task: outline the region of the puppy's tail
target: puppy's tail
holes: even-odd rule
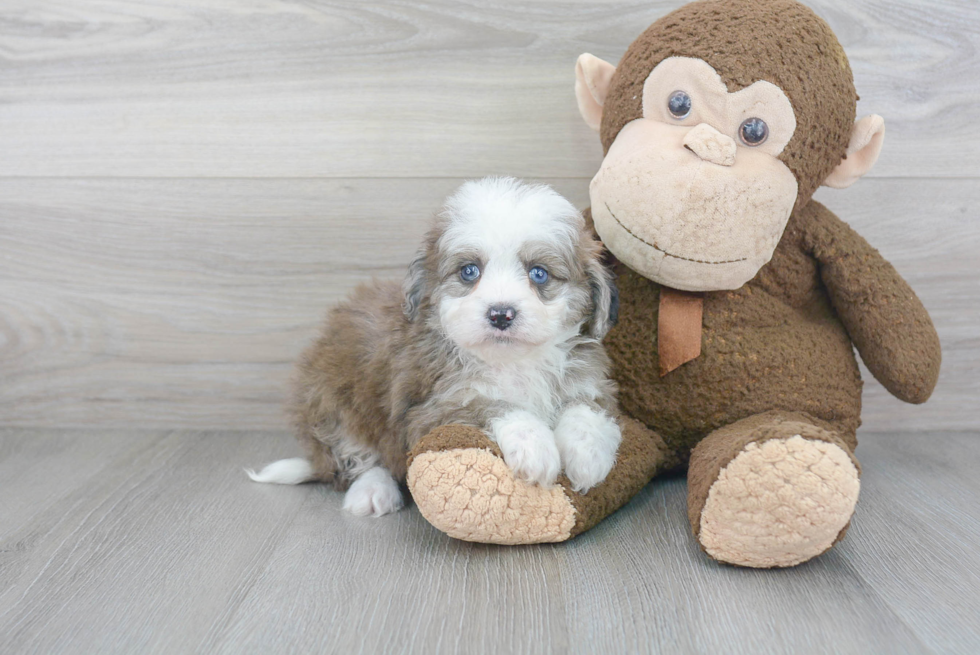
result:
[[[304,458],[293,458],[281,460],[268,464],[259,473],[251,469],[245,469],[246,474],[255,482],[295,485],[316,479],[316,475],[311,462]]]

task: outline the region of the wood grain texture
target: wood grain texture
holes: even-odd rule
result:
[[[448,177],[505,173],[531,177],[580,177],[593,175],[601,156],[597,137],[579,119],[573,95],[573,67],[578,54],[586,51],[615,62],[644,27],[685,0],[545,2],[462,1],[310,2],[295,0],[129,2],[125,0],[12,0],[0,6],[0,176],[277,177]],[[888,120],[887,147],[873,175],[912,177],[980,176],[980,5],[971,0],[812,0],[809,4],[832,25],[849,54],[862,98],[860,113],[880,113]]]
[[[23,446],[34,454],[34,476],[62,496],[59,502],[35,508],[29,519],[8,530],[6,502],[30,503],[33,499],[26,478],[4,478],[0,581],[0,651],[7,653],[99,652],[104,653],[190,652],[241,599],[308,495],[301,489],[256,489],[251,496],[239,495],[243,473],[239,463],[272,458],[280,444],[268,438],[245,438],[233,433],[182,435],[162,432],[125,434],[127,444],[117,447],[118,435],[82,434],[74,438],[75,468],[92,471],[86,484],[66,483],[46,466],[60,458],[57,453],[37,456],[43,449]],[[38,434],[1,433],[3,442],[33,442]],[[64,436],[41,433],[48,440]]]
[[[976,472],[980,456],[980,440],[975,433],[944,435],[925,433],[916,438],[894,437],[863,439],[857,453],[862,462],[862,500],[848,539],[856,537],[840,554],[885,599],[891,609],[930,647],[940,653],[968,653],[980,651],[980,564],[977,559],[980,541],[980,479]],[[929,580],[928,588],[905,584],[909,574]],[[864,541],[869,547],[860,549],[855,544]]]
[[[291,362],[312,335],[326,308],[361,281],[402,275],[431,217],[459,180],[338,181],[54,180],[0,180],[0,353],[5,369],[0,384],[0,424],[141,426],[282,427],[279,405]]]
[[[616,61],[641,28],[682,2],[571,2],[298,2],[282,0],[134,3],[117,0],[16,2],[0,6],[0,363],[0,425],[279,428],[282,391],[293,358],[311,335],[325,307],[370,276],[399,276],[432,212],[464,176],[506,173],[545,178],[581,206],[588,205],[587,180],[599,165],[599,142],[578,118],[572,93],[572,62],[582,50]],[[980,172],[980,6],[968,0],[912,2],[822,0],[811,5],[832,24],[850,53],[862,96],[862,110],[888,117],[889,141],[873,178],[844,193],[820,193],[830,205],[891,257],[927,302],[942,336],[946,361],[937,395],[925,408],[904,406],[873,382],[867,386],[865,422],[872,430],[966,429],[980,424],[980,314],[976,177]]]
[[[277,429],[284,425],[280,408],[291,363],[314,333],[325,309],[362,280],[402,275],[433,212],[460,180],[0,180],[0,361],[0,423],[9,425]],[[878,180],[867,180],[846,191],[821,191],[819,197],[881,250],[909,280],[931,312],[944,345],[944,364],[938,392],[926,406],[907,406],[893,398],[866,374],[864,422],[868,430],[967,429],[978,426],[980,381],[980,276],[975,253],[980,251],[980,185],[971,180]],[[550,180],[579,206],[587,206],[587,180]]]
[[[0,430],[0,473],[23,468],[25,475],[0,475],[0,652],[9,653],[240,653],[244,652],[541,653],[705,652],[974,653],[980,646],[975,618],[980,608],[980,510],[976,502],[979,434],[865,435],[859,453],[865,470],[858,513],[846,540],[823,558],[793,569],[777,571],[744,570],[712,563],[700,552],[687,527],[684,479],[656,480],[621,511],[571,543],[533,547],[497,547],[456,542],[431,528],[413,507],[383,519],[358,519],[341,511],[341,495],[323,486],[264,486],[248,482],[240,468],[296,451],[288,435],[251,432],[60,432]],[[29,509],[38,493],[54,499]],[[82,475],[62,475],[69,460]]]

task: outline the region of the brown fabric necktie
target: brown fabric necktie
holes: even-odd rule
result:
[[[661,286],[658,322],[658,349],[660,373],[661,377],[699,356],[701,352],[701,345],[703,306],[703,294],[676,290]]]

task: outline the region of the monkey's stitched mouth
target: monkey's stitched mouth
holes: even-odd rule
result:
[[[640,241],[646,245],[666,255],[666,256],[696,263],[709,264],[713,265],[735,263],[746,261],[748,257],[730,260],[718,261],[713,261],[701,260],[685,257],[671,253],[647,241],[637,235],[618,219],[612,211],[607,203],[603,202],[608,212],[623,229],[634,238]]]

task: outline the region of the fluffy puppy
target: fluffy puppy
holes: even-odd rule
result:
[[[301,358],[291,408],[298,436],[310,458],[275,461],[250,477],[255,481],[292,484],[319,479],[347,491],[343,507],[357,515],[384,515],[403,506],[399,482],[405,479],[407,451],[434,427],[454,423],[480,427],[499,445],[505,460],[517,476],[533,484],[552,485],[563,468],[575,489],[583,493],[605,479],[614,463],[621,436],[615,417],[615,385],[608,377],[609,362],[600,342],[615,320],[618,296],[610,276],[600,261],[600,247],[586,230],[581,213],[549,187],[526,185],[510,177],[467,182],[448,199],[402,283],[378,282],[362,286],[330,313],[320,336]]]

